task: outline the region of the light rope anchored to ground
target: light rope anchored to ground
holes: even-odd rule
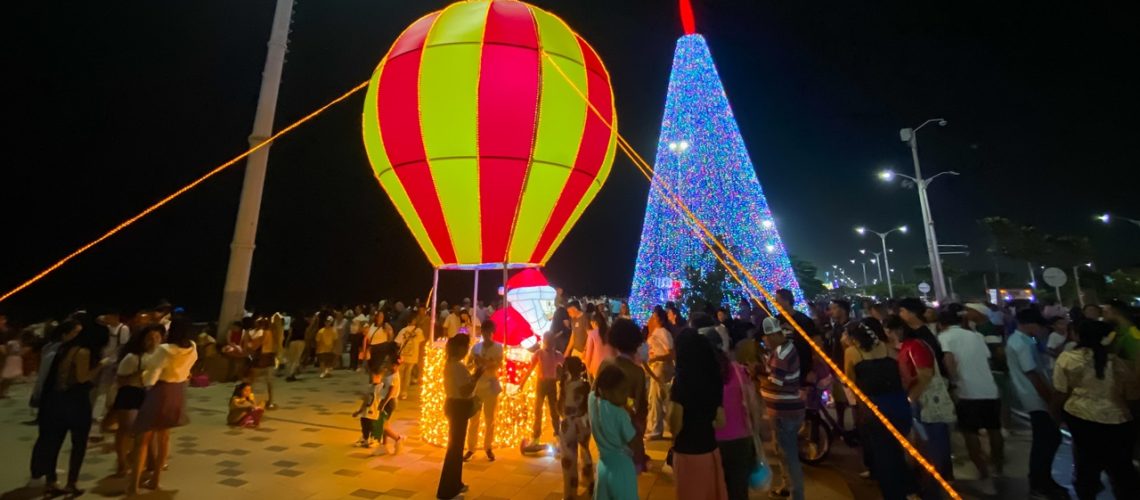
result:
[[[0,303],[35,283],[73,259],[149,214],[219,173],[234,165],[251,154],[267,146],[282,136],[288,133],[335,105],[343,101],[357,92],[367,87],[369,82],[365,81],[337,98],[270,136],[239,155],[215,168],[188,184],[160,200],[136,215],[124,221],[94,240],[84,245],[53,264],[23,283],[0,296]]]
[[[763,296],[774,306],[781,315],[790,318],[789,312],[772,297],[747,268],[742,265],[733,254],[707,227],[667,185],[653,175],[653,169],[629,144],[621,134],[617,133],[618,144],[626,155],[650,182],[652,186],[656,186],[668,196],[667,201],[672,205],[681,209],[692,224],[698,227],[707,239],[717,247]],[[961,496],[937,470],[886,417],[872,401],[849,379],[841,368],[835,364],[820,346],[794,321],[788,321],[791,325],[840,380],[843,385],[851,390],[860,402],[868,408],[908,453],[935,479],[952,499],[961,500]],[[612,130],[612,125],[589,101],[586,95],[568,76],[549,53],[543,52],[544,56],[566,81],[587,104],[596,117]],[[715,257],[751,297],[756,303],[762,303],[731,268],[713,251]],[[708,242],[702,239],[702,243],[708,246]]]

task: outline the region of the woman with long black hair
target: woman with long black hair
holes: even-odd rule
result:
[[[446,395],[444,411],[448,420],[449,436],[437,492],[437,499],[453,499],[467,491],[468,487],[462,481],[463,452],[466,440],[468,421],[476,410],[473,395],[477,381],[482,374],[483,368],[480,364],[473,373],[468,371],[463,362],[470,348],[470,337],[465,334],[458,334],[448,339],[446,346],[446,360],[444,368],[444,387]]]
[[[694,329],[686,328],[678,332],[676,348],[676,377],[671,388],[671,408],[669,414],[669,427],[675,437],[673,461],[676,498],[714,500],[726,500],[728,496],[725,481],[724,467],[715,432],[725,421],[723,402],[724,376],[711,343]]]
[[[191,325],[185,320],[177,317],[172,320],[167,338],[144,363],[143,383],[148,389],[133,426],[135,441],[131,461],[132,469],[128,484],[128,495],[137,494],[148,453],[148,448],[153,443],[151,476],[145,485],[148,489],[158,489],[160,477],[168,452],[170,429],[189,423],[185,410],[185,393],[191,369],[197,359],[197,348],[192,339]]]
[[[120,350],[116,373],[117,377],[117,390],[112,404],[113,416],[116,421],[115,447],[117,458],[116,476],[125,476],[129,471],[129,456],[132,445],[132,429],[139,409],[144,401],[146,393],[143,381],[144,359],[155,351],[161,343],[165,329],[159,325],[150,325],[134,333],[129,340]]]
[[[878,319],[868,317],[857,323],[848,323],[845,333],[852,344],[844,352],[844,373],[871,401],[901,434],[906,435],[910,432],[912,414],[902,382],[897,362],[891,355],[891,350],[883,340],[887,337]],[[870,470],[870,475],[878,482],[882,498],[889,500],[900,500],[917,491],[917,485],[911,472],[902,446],[870,410],[867,405],[859,404],[854,409],[855,427],[865,454],[864,459]]]
[[[1064,396],[1064,416],[1072,435],[1074,462],[1076,470],[1074,487],[1080,500],[1096,498],[1102,470],[1108,474],[1115,498],[1126,498],[1140,491],[1140,479],[1131,461],[1132,420],[1127,401],[1136,399],[1138,390],[1136,377],[1128,363],[1110,353],[1103,341],[1114,330],[1110,323],[1088,319],[1078,325],[1079,342],[1076,348],[1063,353],[1058,357],[1053,375],[1054,388]]]
[[[84,492],[76,487],[86,450],[92,424],[92,406],[90,396],[94,381],[104,366],[90,344],[90,339],[83,336],[84,327],[81,320],[72,319],[61,323],[56,330],[63,340],[50,365],[45,379],[40,398],[39,435],[33,449],[31,464],[32,479],[46,478],[45,495],[62,495],[79,496]],[[64,439],[70,432],[71,448],[66,488],[60,489],[57,483],[56,464]]]

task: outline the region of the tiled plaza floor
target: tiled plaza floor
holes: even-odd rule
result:
[[[275,379],[275,396],[280,409],[269,412],[258,430],[228,428],[224,422],[226,406],[232,387],[229,383],[188,389],[191,424],[173,431],[169,469],[162,477],[162,490],[139,496],[145,499],[183,498],[192,499],[311,499],[434,498],[444,449],[420,441],[416,397],[402,403],[395,416],[395,428],[408,437],[402,455],[374,457],[368,451],[351,445],[359,437],[358,420],[350,415],[357,408],[362,375],[340,370],[331,378],[320,380],[310,373],[294,384]],[[553,457],[525,457],[516,450],[499,450],[496,462],[489,462],[480,454],[464,466],[464,481],[471,487],[465,498],[491,500],[499,498],[550,500],[562,498],[561,467]],[[0,400],[0,448],[7,463],[0,470],[0,493],[4,499],[36,498],[38,492],[23,487],[28,478],[28,461],[37,428],[19,424],[30,417],[26,404],[28,384],[14,386],[11,399]],[[90,446],[83,468],[80,487],[88,489],[87,498],[121,496],[125,488],[123,480],[111,477],[115,462],[109,441]],[[653,441],[649,453],[654,460],[652,471],[639,477],[640,497],[666,500],[674,498],[671,476],[660,471],[667,444]],[[806,492],[812,499],[844,499],[853,498],[844,478],[823,468],[806,468],[809,480]],[[66,444],[58,465],[63,472],[66,468],[68,448]],[[258,395],[264,398],[264,387],[256,387]]]

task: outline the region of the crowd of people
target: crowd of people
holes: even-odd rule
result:
[[[876,482],[884,499],[937,498],[942,488],[908,453],[886,424],[908,439],[943,478],[956,484],[950,454],[951,430],[960,432],[979,477],[972,486],[982,493],[996,494],[993,478],[1005,474],[1003,431],[1018,412],[1027,418],[1033,434],[1027,482],[1035,498],[1069,498],[1050,473],[1065,425],[1073,437],[1074,489],[1079,499],[1095,498],[1106,472],[1118,499],[1140,488],[1134,461],[1140,408],[1140,338],[1136,310],[1120,301],[1071,309],[1020,301],[1000,306],[978,302],[931,307],[915,297],[883,302],[838,298],[797,308],[790,290],[778,290],[775,304],[743,304],[684,313],[675,303],[662,304],[639,326],[624,303],[605,299],[558,299],[550,329],[535,348],[527,377],[537,378],[532,436],[522,449],[540,448],[546,413],[561,461],[566,499],[584,493],[602,499],[638,498],[636,476],[649,470],[646,441],[669,440],[668,458],[678,498],[744,499],[771,462],[776,479],[768,494],[774,498],[805,498],[799,443],[805,412],[834,409],[843,435],[861,448],[866,469],[861,476]],[[47,322],[16,331],[1,315],[3,398],[13,380],[30,379],[39,435],[31,455],[31,476],[50,493],[79,494],[78,478],[94,422],[115,440],[116,474],[127,477],[128,492],[157,487],[166,465],[171,430],[186,423],[185,390],[195,376],[205,376],[204,360],[219,359],[223,381],[235,383],[225,423],[256,428],[265,412],[274,410],[274,378],[296,381],[309,370],[319,378],[362,372],[359,445],[378,455],[400,452],[404,438],[391,426],[391,414],[423,375],[424,348],[432,339],[447,343],[443,382],[450,436],[436,496],[451,499],[465,492],[461,466],[480,452],[493,462],[496,412],[505,349],[495,338],[494,305],[441,303],[437,314],[417,300],[407,307],[399,301],[297,314],[250,314],[218,340],[167,303],[124,321],[113,311],[96,316],[80,310],[60,322]],[[72,448],[66,484],[59,486],[54,464],[69,433]],[[775,451],[770,463],[764,455],[764,442]]]

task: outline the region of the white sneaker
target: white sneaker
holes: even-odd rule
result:
[[[368,443],[365,439],[362,438],[357,440],[354,444],[354,446],[359,447],[367,447]]]

